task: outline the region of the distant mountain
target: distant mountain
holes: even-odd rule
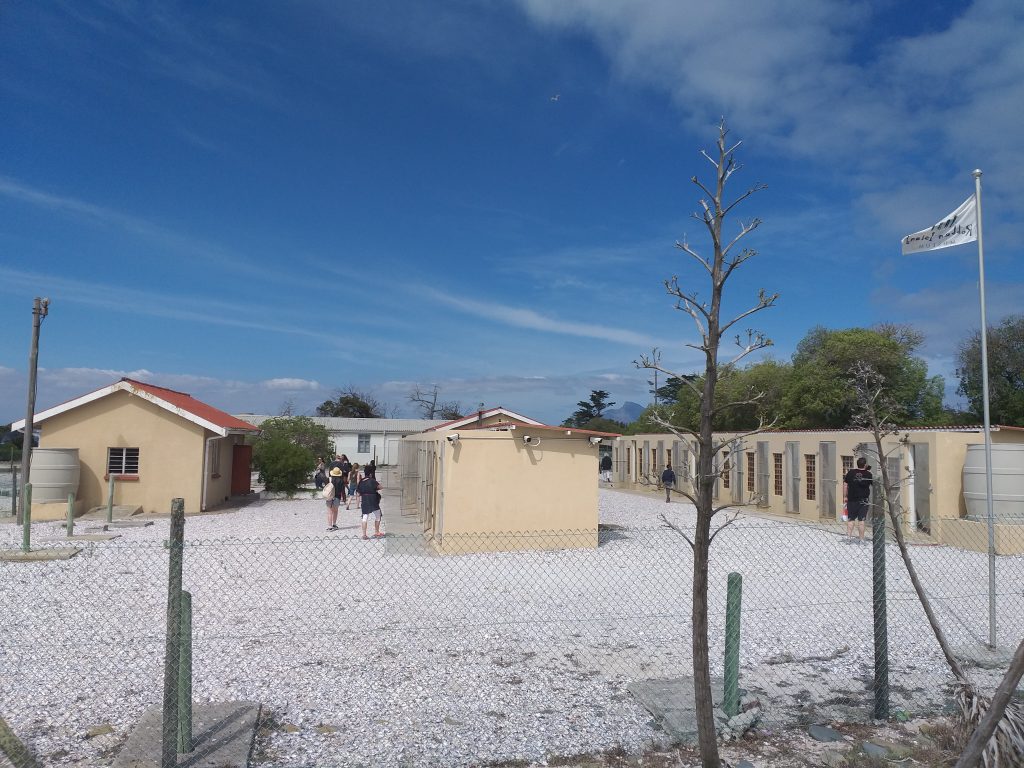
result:
[[[620,422],[627,425],[636,420],[643,411],[645,407],[634,402],[627,401],[618,407],[605,410],[602,415],[605,418]]]

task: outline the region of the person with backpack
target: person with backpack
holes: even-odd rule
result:
[[[360,480],[362,479],[360,473],[360,465],[354,462],[348,476],[348,497],[346,503],[346,510],[350,509],[350,503],[357,493],[357,487]]]
[[[671,499],[671,492],[676,482],[676,476],[670,464],[667,464],[665,469],[661,475],[661,479],[666,495],[666,503],[670,503]]]
[[[337,518],[341,499],[344,493],[340,467],[335,467],[330,470],[330,481],[326,483],[322,491],[322,495],[326,502],[327,510],[327,520],[328,524],[327,531],[338,531]]]
[[[357,486],[357,492],[360,496],[361,510],[362,536],[364,540],[368,539],[367,530],[368,521],[372,515],[375,522],[375,529],[374,538],[378,538],[383,536],[380,530],[382,515],[380,507],[381,494],[379,493],[381,485],[373,476],[366,474]]]
[[[348,474],[351,469],[351,464],[345,454],[337,454],[335,460],[331,462],[328,468],[333,479],[334,476],[333,471],[336,468],[340,470],[343,481],[340,486],[336,490],[340,491],[337,495],[341,501],[347,501],[346,491],[347,489],[347,478]]]

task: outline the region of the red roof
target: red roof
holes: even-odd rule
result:
[[[130,379],[126,377],[121,380],[162,400],[180,409],[223,428],[230,430],[240,430],[258,432],[259,428],[253,425],[194,398],[189,394]]]
[[[621,433],[614,433],[590,430],[573,427],[546,425],[525,425],[513,422],[497,422],[483,425],[473,423],[464,427],[459,427],[460,431],[478,430],[483,431],[488,430],[497,431],[510,429],[519,429],[525,432],[533,430],[546,430],[592,436],[609,437],[621,437]]]

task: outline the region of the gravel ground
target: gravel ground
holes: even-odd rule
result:
[[[685,675],[689,672],[690,556],[688,544],[658,518],[662,512],[683,529],[693,524],[692,508],[643,495],[601,490],[600,513],[605,528],[600,548],[434,557],[416,537],[359,538],[355,511],[342,513],[342,531],[324,533],[322,501],[266,501],[229,513],[188,518],[185,586],[193,593],[196,701],[253,700],[267,705],[270,716],[256,756],[267,765],[465,765],[581,754],[619,747],[634,753],[667,739],[625,688],[631,680]],[[72,560],[0,566],[4,631],[0,649],[0,713],[47,765],[107,764],[142,711],[160,702],[167,561],[165,516],[146,528],[125,529],[116,541],[92,544]],[[767,727],[835,718],[865,720],[869,715],[872,650],[870,545],[849,544],[836,530],[742,516],[715,540],[710,578],[713,675],[721,672],[724,590],[728,571],[744,574],[741,684],[763,700]],[[894,547],[888,547],[889,631],[894,705],[916,714],[942,709],[948,677]],[[914,547],[913,555],[955,645],[974,650],[987,637],[986,556],[942,547]],[[999,558],[1000,645],[1015,647],[1024,623],[1024,558]],[[17,547],[21,531],[0,523],[0,548]],[[57,524],[37,524],[33,543],[61,535]],[[982,686],[994,685],[998,671],[974,670]],[[385,517],[397,516],[397,496],[384,497]]]

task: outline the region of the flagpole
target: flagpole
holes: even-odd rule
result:
[[[993,490],[992,448],[991,443],[987,345],[987,334],[982,227],[981,170],[976,168],[973,172],[975,182],[976,218],[979,267],[979,282],[981,325],[980,344],[981,356],[983,408],[985,457],[986,457],[986,486],[988,549],[989,610],[989,646],[994,649],[996,645],[995,565],[994,507]]]

